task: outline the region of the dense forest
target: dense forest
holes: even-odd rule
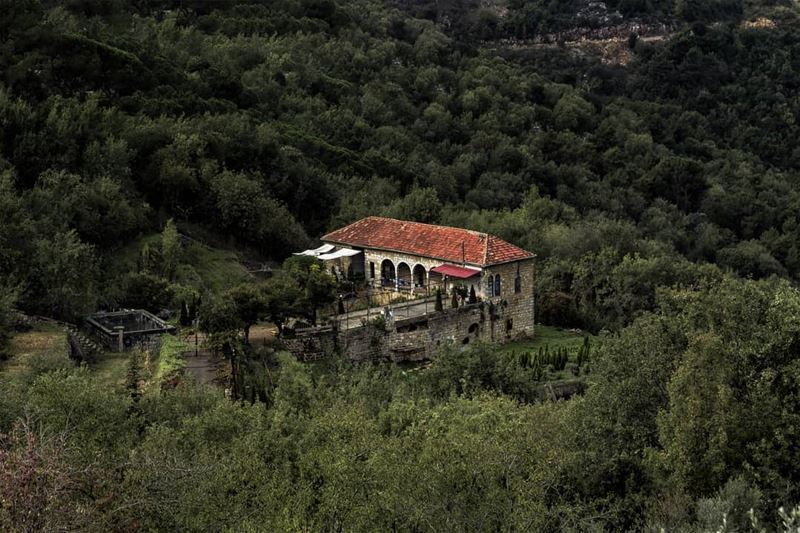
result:
[[[489,345],[444,348],[426,371],[413,373],[387,364],[356,365],[334,357],[310,366],[277,351],[254,349],[250,359],[268,369],[247,401],[230,401],[217,389],[191,384],[142,391],[138,385],[148,366],[132,356],[125,386],[104,382],[91,367],[44,355],[23,372],[0,372],[0,530],[237,531],[315,530],[736,531],[799,527],[800,501],[800,290],[800,147],[800,12],[793,1],[608,0],[613,20],[667,21],[676,31],[654,42],[625,36],[632,60],[623,65],[572,52],[561,43],[525,48],[524,40],[595,22],[577,16],[589,1],[172,0],[0,0],[0,352],[5,357],[20,313],[74,322],[92,310],[129,307],[181,309],[189,301],[212,334],[250,328],[254,281],[208,268],[209,247],[235,252],[276,267],[276,275],[256,289],[267,295],[262,314],[277,323],[297,314],[311,316],[333,290],[314,269],[287,258],[329,230],[374,214],[483,230],[536,253],[537,322],[596,333],[586,393],[564,402],[532,402],[530,373]],[[513,47],[485,44],[516,38]]]

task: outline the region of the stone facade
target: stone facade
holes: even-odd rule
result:
[[[353,323],[333,324],[333,333],[321,330],[304,333],[304,338],[290,341],[287,345],[291,351],[304,358],[332,348],[354,360],[381,360],[404,361],[428,359],[434,356],[439,345],[446,340],[463,346],[476,339],[500,342],[534,334],[534,255],[491,235],[470,230],[377,217],[368,217],[321,237],[323,242],[335,246],[344,246],[359,253],[351,256],[353,262],[362,261],[365,280],[369,286],[413,292],[412,299],[432,295],[436,288],[443,288],[444,311],[437,312],[417,307],[417,315],[403,317],[399,306],[394,306],[377,320],[358,327],[349,327]],[[458,308],[450,309],[450,288],[461,285],[467,294],[473,287],[479,302],[468,305],[463,298]],[[433,272],[434,268],[449,275]]]
[[[464,347],[478,338],[491,342],[502,342],[534,334],[533,281],[533,269],[532,260],[520,263],[520,292],[514,292],[514,281],[517,271],[516,265],[502,265],[493,269],[493,275],[500,274],[501,280],[508,275],[508,295],[502,287],[500,295],[456,308],[446,308],[439,312],[432,311],[427,314],[404,319],[394,319],[390,316],[378,315],[382,318],[362,326],[346,329],[337,325],[312,329],[302,332],[295,338],[285,340],[286,348],[301,360],[315,359],[336,351],[356,361],[419,361],[433,358],[442,342],[449,342]]]
[[[511,320],[509,332],[512,337],[527,336],[533,336],[535,321],[534,274],[534,263],[533,259],[524,260],[487,267],[482,273],[481,279],[482,291],[484,295],[490,294],[488,287],[490,278],[496,282],[496,276],[500,276],[500,295],[488,296],[487,300],[497,305],[505,303],[505,319]]]

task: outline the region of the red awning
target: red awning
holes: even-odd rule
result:
[[[482,271],[475,269],[462,267],[454,265],[444,264],[431,269],[431,272],[435,272],[452,278],[465,279],[478,275]]]

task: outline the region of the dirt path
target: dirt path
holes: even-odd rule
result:
[[[183,354],[187,364],[186,369],[187,373],[193,377],[197,383],[204,384],[214,384],[218,377],[218,371],[217,369],[219,361],[214,356],[210,349],[205,347],[206,338],[204,334],[198,334],[197,339],[197,348],[195,351],[195,335],[189,335],[184,337],[184,341],[192,348]]]

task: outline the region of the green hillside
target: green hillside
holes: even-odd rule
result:
[[[800,512],[800,470],[797,459],[800,358],[800,186],[800,20],[797,2],[778,0],[578,0],[241,0],[0,0],[0,531],[794,531]],[[536,254],[534,288],[538,336],[505,345],[441,342],[424,370],[409,372],[386,362],[356,364],[331,353],[309,366],[280,351],[291,331],[323,320],[356,285],[338,282],[313,259],[293,256],[333,229],[374,214],[490,233]],[[197,324],[213,362],[225,367],[225,387],[204,387],[179,378],[184,361],[175,345],[160,369],[144,355],[110,354],[79,367],[65,355],[65,332],[42,325],[25,332],[19,313],[77,322],[89,313],[122,307],[165,310],[185,335]],[[579,379],[582,390],[563,401],[542,394],[542,382]],[[603,56],[598,40],[624,54],[624,61]],[[260,342],[249,343],[250,327],[262,323]],[[588,335],[591,354],[577,358]]]

